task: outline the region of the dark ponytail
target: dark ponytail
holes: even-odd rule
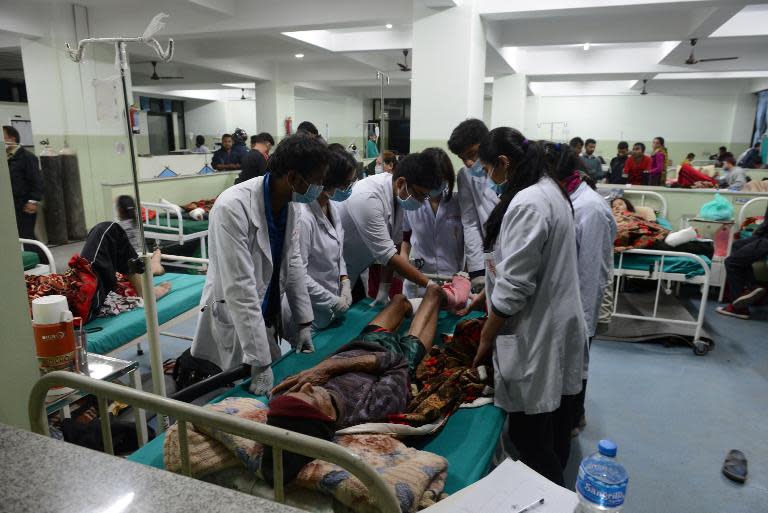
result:
[[[509,159],[511,165],[507,175],[508,182],[505,192],[501,195],[499,203],[494,209],[485,225],[486,236],[484,242],[484,251],[492,251],[500,232],[503,218],[513,198],[521,191],[535,184],[544,176],[552,176],[552,149],[556,146],[549,143],[528,140],[518,130],[507,127],[499,127],[491,131],[481,142],[478,152],[479,159],[486,163],[496,165],[499,156],[504,155]],[[562,153],[573,153],[569,148],[563,147]],[[570,202],[567,194],[560,186],[561,191],[566,199]],[[564,159],[564,155],[559,156]]]

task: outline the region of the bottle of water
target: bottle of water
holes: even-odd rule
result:
[[[618,512],[623,508],[628,481],[628,476],[626,470],[616,459],[617,445],[609,440],[601,440],[598,445],[598,452],[583,459],[580,465],[576,485],[576,489],[580,504],[577,511],[581,513],[595,513]]]

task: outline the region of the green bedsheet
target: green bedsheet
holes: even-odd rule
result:
[[[42,262],[41,261],[38,254],[34,252],[26,251],[22,251],[22,260],[24,272],[25,271],[32,269]]]
[[[100,354],[108,353],[146,333],[146,327],[144,309],[139,308],[114,316],[94,319],[86,325],[88,332],[88,351]],[[198,305],[205,280],[205,276],[183,274],[168,273],[154,278],[155,284],[167,281],[171,282],[172,286],[171,292],[157,302],[159,324],[166,322]]]
[[[664,272],[685,274],[687,278],[691,278],[705,274],[699,262],[685,256],[675,257],[668,256],[664,258]],[[660,261],[661,257],[648,255],[636,254],[625,254],[623,259],[622,266],[625,269],[640,270],[652,270],[656,262]],[[614,254],[614,264],[617,269],[619,266],[620,254]],[[699,256],[711,267],[711,260],[703,255]]]
[[[183,219],[183,232],[185,235],[207,231],[209,226],[209,221],[207,220],[198,221],[190,219]],[[174,228],[178,228],[179,223],[177,219],[170,219],[167,224]],[[145,230],[148,232],[157,231],[166,231],[164,230],[155,230],[150,226],[145,226]],[[164,218],[160,224],[166,225]]]
[[[499,409],[491,404],[473,409],[462,409],[455,413],[441,431],[435,435],[418,439],[414,446],[443,456],[449,461],[449,472],[445,492],[453,493],[477,481],[486,474],[506,415]],[[311,354],[301,354],[289,353],[273,365],[276,384],[291,375],[315,365],[358,334],[375,316],[380,309],[370,310],[366,302],[360,302],[350,310],[343,324],[322,331],[313,338],[316,351]],[[163,436],[161,435],[128,458],[133,461],[163,469]],[[452,332],[458,319],[443,312],[440,316],[438,333]],[[211,402],[217,402],[227,397],[234,396],[252,397],[244,385],[240,385]],[[403,330],[408,329],[405,323]]]

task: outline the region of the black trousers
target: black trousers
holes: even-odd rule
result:
[[[570,451],[571,440],[570,436],[574,405],[576,396],[562,396],[560,408],[552,412],[528,415],[522,412],[508,413],[509,436],[511,441],[519,452],[521,461],[540,474],[560,486],[564,486],[564,480],[563,471],[567,464]]]
[[[755,284],[755,278],[752,264],[768,257],[768,237],[762,236],[754,236],[749,238],[737,240],[733,242],[731,255],[725,260],[725,264],[731,297],[731,302],[743,294],[745,288],[749,288]]]
[[[34,231],[36,222],[37,214],[29,214],[20,209],[16,209],[16,216],[17,230],[20,238],[24,238],[33,240],[37,240]],[[29,245],[25,245],[24,250],[27,251],[32,251],[38,254],[44,263],[46,260],[45,256],[41,249],[36,246]]]
[[[583,379],[582,384],[582,389],[580,393],[576,395],[574,400],[573,417],[572,428],[576,428],[580,424],[581,418],[585,416],[585,397],[587,385],[587,379]],[[593,337],[589,337],[588,350],[591,350],[591,344]]]

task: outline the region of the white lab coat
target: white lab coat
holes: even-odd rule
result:
[[[409,258],[411,260],[421,259],[424,263],[421,272],[428,274],[438,274],[446,276],[450,276],[464,269],[464,238],[460,206],[456,194],[447,201],[445,193],[435,212],[428,201],[418,210],[404,213],[403,232],[412,231],[410,242],[412,246]],[[404,283],[404,291],[407,297],[423,297],[424,289],[419,287],[414,283],[407,280]]]
[[[473,272],[484,269],[484,260],[483,241],[485,233],[485,224],[499,200],[496,194],[488,186],[488,177],[473,177],[465,166],[457,173],[458,198],[460,206],[464,233],[465,255],[468,272]]]
[[[210,361],[225,370],[243,363],[261,367],[272,362],[267,332],[261,310],[262,299],[270,282],[273,269],[264,198],[264,177],[257,177],[229,188],[218,197],[209,217],[209,265],[201,302],[204,309],[200,315],[192,346],[192,355]],[[301,324],[311,322],[313,318],[306,282],[305,269],[299,253],[299,224],[300,210],[297,204],[289,203],[279,282],[281,292],[287,295],[295,313],[294,322]]]
[[[486,277],[488,298],[493,311],[508,318],[496,340],[493,359],[495,374],[495,404],[506,411],[533,414],[552,412],[559,407],[562,395],[575,395],[581,391],[585,348],[587,337],[579,292],[575,230],[570,206],[558,185],[546,176],[536,184],[518,193],[507,209],[494,250],[487,263]]]
[[[353,287],[362,272],[375,263],[386,265],[397,252],[396,246],[402,242],[403,209],[395,204],[393,189],[393,175],[389,173],[382,173],[365,178],[354,185],[351,197],[340,204],[339,212],[344,232],[344,258],[347,268],[347,273]]]
[[[322,329],[328,326],[334,318],[333,308],[336,304],[341,292],[340,276],[348,274],[343,256],[344,231],[340,221],[336,202],[330,201],[328,205],[333,222],[328,219],[318,202],[300,205],[301,217],[299,225],[300,231],[300,255],[306,270],[306,284],[314,315],[313,328]],[[285,328],[283,335],[291,342],[296,323],[292,322],[293,316],[287,294],[283,299],[283,324]]]

